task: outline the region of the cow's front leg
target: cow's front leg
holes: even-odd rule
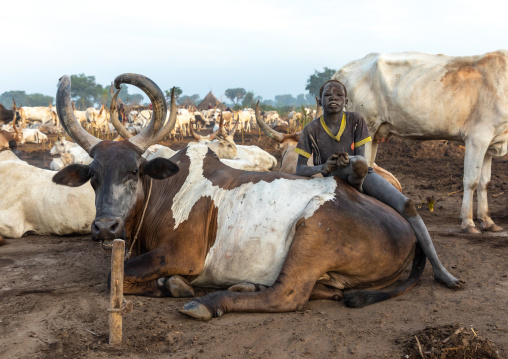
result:
[[[142,295],[154,297],[177,296],[189,296],[193,291],[191,286],[182,277],[174,275],[181,274],[188,274],[192,275],[198,273],[202,268],[202,263],[198,260],[194,263],[189,262],[188,257],[185,262],[179,261],[177,257],[171,255],[172,252],[163,247],[155,249],[126,261],[124,267],[124,294]]]
[[[194,290],[188,281],[184,278],[179,275],[173,275],[169,277],[162,277],[157,280],[157,285],[160,289],[164,288],[168,290],[172,297],[177,298],[188,297],[192,297],[195,295]]]
[[[486,231],[490,231],[497,232],[502,231],[502,228],[495,224],[491,218],[489,212],[488,207],[487,188],[491,178],[491,170],[492,156],[487,153],[484,159],[480,178],[477,189],[477,208],[478,218],[482,221],[481,228]]]

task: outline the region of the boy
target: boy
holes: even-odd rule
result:
[[[347,104],[347,91],[344,85],[336,80],[329,80],[321,87],[319,104],[323,109],[323,116],[309,123],[302,132],[299,142],[295,151],[299,154],[296,173],[303,176],[311,176],[320,172],[325,176],[338,176],[347,181],[359,191],[377,199],[393,208],[409,222],[421,247],[432,265],[435,279],[449,287],[455,289],[461,288],[464,282],[450,274],[440,262],[429,234],[423,221],[414,207],[413,202],[398,191],[388,182],[368,168],[365,158],[365,144],[371,140],[366,123],[361,114],[350,112],[344,112],[344,108]],[[307,159],[313,155],[314,166],[307,166]]]

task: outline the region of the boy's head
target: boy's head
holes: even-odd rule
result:
[[[333,82],[333,83],[337,83],[341,85],[344,89],[344,91],[347,99],[347,90],[344,84],[338,80],[332,79],[327,81],[321,86],[319,93],[319,98],[321,99],[324,89],[326,85]]]

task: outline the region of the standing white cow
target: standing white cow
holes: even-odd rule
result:
[[[478,204],[478,218],[482,220],[482,230],[497,231],[503,230],[493,222],[488,212],[487,187],[491,177],[492,156],[504,156],[508,151],[508,51],[501,50],[480,56],[456,57],[411,52],[391,54],[372,53],[341,68],[333,77],[346,85],[349,101],[348,110],[360,112],[365,118],[374,141],[366,145],[366,156],[370,166],[374,162],[379,142],[394,134],[398,136],[422,140],[451,140],[463,142],[466,148],[464,164],[464,191],[461,215],[463,232],[480,233],[473,221],[473,193],[477,188]]]

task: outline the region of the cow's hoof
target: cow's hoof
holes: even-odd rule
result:
[[[246,282],[242,283],[240,283],[232,286],[227,289],[228,291],[237,292],[254,292],[256,291],[256,287],[255,284]]]
[[[191,297],[195,296],[194,290],[187,280],[182,277],[178,275],[172,275],[166,280],[164,285],[170,292],[172,297],[177,298],[187,297]]]
[[[481,234],[482,232],[475,227],[473,226],[469,226],[465,228],[462,228],[461,231],[462,233],[473,234]]]
[[[188,315],[194,318],[202,320],[210,320],[212,317],[212,312],[204,305],[203,304],[196,301],[192,301],[187,303],[179,310],[179,311],[184,314]]]
[[[488,227],[484,228],[485,231],[496,232],[504,231],[503,230],[503,228],[499,226],[494,223]]]

